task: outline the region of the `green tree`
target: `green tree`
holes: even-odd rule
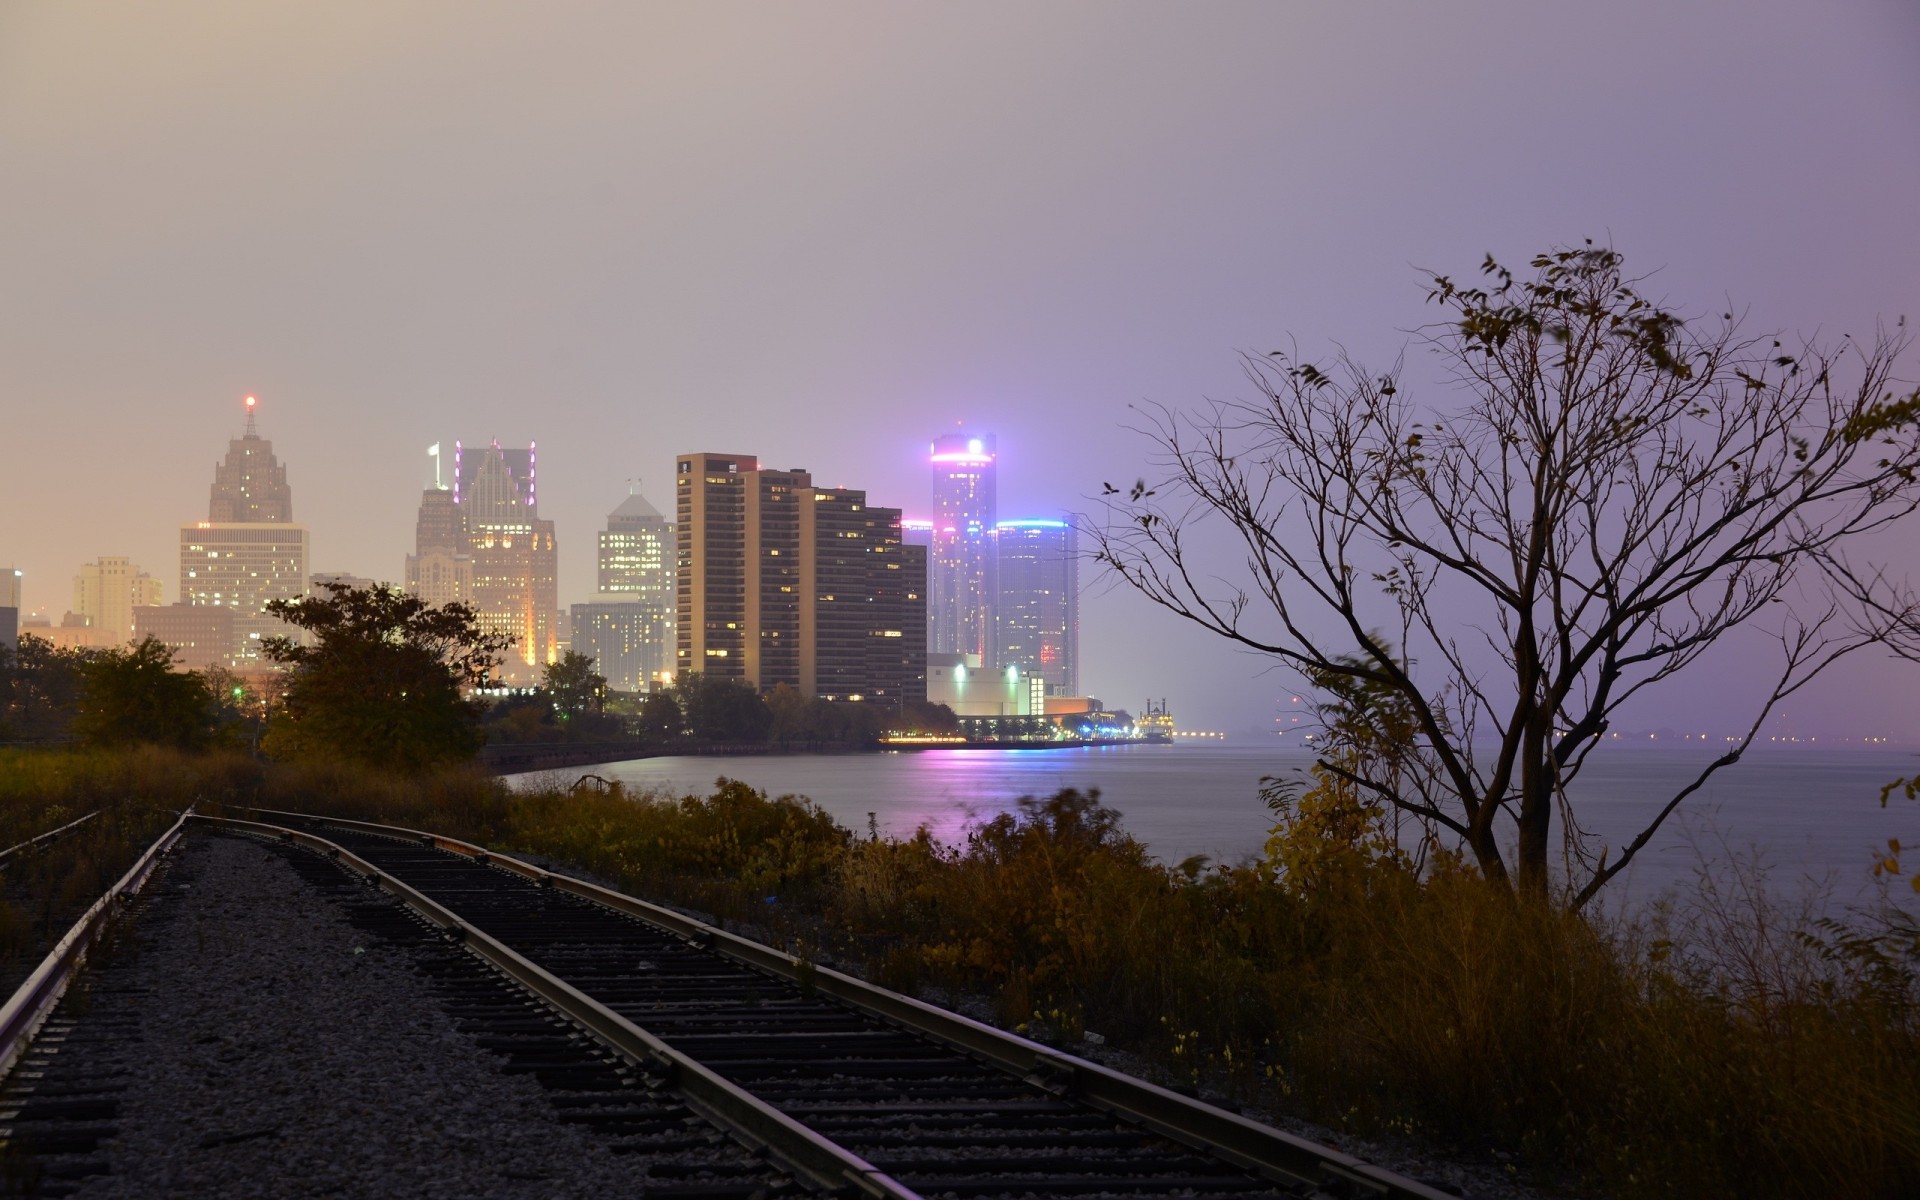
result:
[[[650,741],[670,741],[682,737],[686,731],[685,717],[673,694],[666,691],[648,693],[642,702],[636,721],[637,730],[641,737]]]
[[[1913,656],[1920,602],[1898,577],[1858,558],[1863,536],[1909,514],[1920,500],[1920,392],[1898,392],[1896,365],[1909,343],[1904,328],[1838,347],[1742,335],[1732,314],[1695,325],[1645,299],[1613,250],[1588,244],[1540,254],[1527,281],[1488,258],[1481,288],[1430,275],[1429,299],[1447,315],[1424,335],[1454,396],[1421,404],[1398,363],[1383,373],[1341,354],[1328,370],[1290,351],[1246,358],[1256,397],[1190,417],[1163,412],[1151,433],[1170,471],[1164,479],[1115,489],[1096,555],[1135,588],[1176,615],[1314,678],[1347,680],[1391,700],[1370,710],[1412,726],[1405,754],[1324,758],[1322,769],[1465,845],[1486,879],[1546,896],[1558,828],[1569,902],[1582,906],[1626,867],[1686,797],[1735,760],[1777,705],[1843,657],[1875,645]],[[1772,674],[1749,693],[1747,734],[1675,792],[1651,799],[1640,830],[1623,844],[1600,845],[1582,829],[1568,790],[1622,706],[1687,668],[1736,628],[1773,641]],[[1198,526],[1211,520],[1232,538],[1243,573],[1222,572]]]
[[[80,688],[72,730],[83,741],[97,745],[147,743],[197,749],[210,743],[219,724],[220,708],[201,673],[174,671],[172,648],[150,636],[133,646],[98,651],[79,664]]]
[[[588,714],[598,714],[604,711],[608,679],[594,670],[596,661],[593,657],[568,650],[558,661],[548,664],[543,671],[543,684],[554,708],[567,721]]]
[[[16,651],[0,645],[0,740],[55,741],[70,737],[82,687],[81,668],[94,651],[62,648],[29,633],[20,634]]]
[[[682,673],[675,682],[675,697],[693,736],[700,741],[754,743],[766,740],[772,724],[773,715],[756,691],[745,683],[697,673]]]
[[[279,637],[264,644],[268,658],[293,668],[263,746],[279,758],[346,758],[409,771],[473,756],[483,740],[476,724],[482,706],[462,692],[487,683],[512,637],[484,631],[474,610],[458,602],[438,607],[385,585],[364,589],[328,583],[328,595],[270,602],[266,610],[310,634],[309,646]]]
[[[948,705],[924,701],[908,701],[903,706],[896,725],[900,731],[934,735],[952,735],[957,733],[959,728],[958,718]]]

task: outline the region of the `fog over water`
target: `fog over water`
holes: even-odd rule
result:
[[[1314,756],[1307,749],[1228,744],[1118,747],[1038,751],[942,751],[814,756],[660,757],[579,769],[640,787],[703,792],[724,775],[772,793],[806,795],[850,830],[865,831],[870,813],[881,834],[904,838],[923,825],[944,842],[962,842],[969,828],[1015,808],[1020,796],[1045,796],[1065,787],[1098,788],[1103,802],[1123,813],[1123,826],[1165,864],[1198,854],[1228,864],[1259,855],[1271,820],[1257,793],[1260,776],[1305,773]],[[1878,797],[1883,785],[1920,769],[1920,757],[1900,752],[1756,749],[1718,775],[1684,804],[1609,891],[1619,902],[1643,901],[1670,887],[1689,884],[1703,862],[1723,870],[1730,858],[1759,853],[1777,895],[1795,896],[1807,880],[1831,882],[1836,902],[1868,900],[1871,852],[1892,837],[1920,845],[1920,806],[1897,797],[1883,810]],[[1583,822],[1618,853],[1659,806],[1711,759],[1705,750],[1624,747],[1597,754],[1571,794]],[[544,781],[548,773],[511,777]]]

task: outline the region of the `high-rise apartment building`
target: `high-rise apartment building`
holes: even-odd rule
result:
[[[1064,695],[1079,695],[1078,642],[1078,547],[1076,527],[1065,520],[1039,519],[997,521],[995,533],[997,573],[995,667],[1018,667],[1022,675],[1043,678],[1049,693]]]
[[[415,594],[437,605],[458,599],[474,608],[483,627],[515,639],[502,664],[502,678],[511,683],[533,683],[558,654],[557,542],[553,522],[538,517],[536,485],[537,451],[532,443],[525,450],[504,448],[496,441],[470,450],[456,441],[451,492],[437,486],[424,492],[416,528],[416,553],[407,559],[407,587]]]
[[[161,583],[136,566],[125,556],[100,556],[97,561],[83,565],[73,581],[73,602],[70,611],[84,619],[89,626],[102,630],[108,644],[120,644],[130,639],[134,631],[133,608],[160,604],[162,590]]]
[[[815,488],[807,471],[763,469],[752,455],[701,453],[680,456],[676,464],[676,668],[742,680],[762,690],[785,684],[816,696],[893,702],[924,697],[924,656],[913,653],[914,631],[925,627],[924,577],[914,573],[918,558],[902,552],[899,510],[869,507],[859,490]]]
[[[651,683],[671,679],[675,661],[674,526],[635,489],[610,514],[598,540],[599,594],[593,602],[571,606],[571,648],[595,659],[598,670],[615,690],[642,691]]]
[[[267,603],[281,599],[297,599],[305,594],[308,571],[308,531],[292,521],[291,490],[270,442],[256,433],[254,396],[246,400],[247,419],[243,437],[231,440],[226,458],[216,468],[207,521],[180,526],[180,603],[233,609],[233,645],[228,662],[243,669],[262,663],[261,640],[291,632],[291,627],[264,612]]]
[[[987,664],[993,661],[995,566],[993,543],[996,521],[996,450],[993,435],[947,434],[933,440],[930,459],[933,477],[933,514],[928,561],[929,652],[935,654],[970,654]]]

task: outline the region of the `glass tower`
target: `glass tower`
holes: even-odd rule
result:
[[[981,665],[995,665],[993,604],[995,596],[996,456],[994,436],[962,433],[942,435],[932,442],[933,517],[928,562],[929,653],[936,654],[973,654]]]

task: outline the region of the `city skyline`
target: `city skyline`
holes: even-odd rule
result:
[[[173,522],[202,510],[208,450],[243,428],[238,398],[252,391],[291,471],[314,565],[392,579],[412,546],[425,446],[458,433],[540,445],[539,511],[559,528],[559,593],[575,601],[594,589],[591,536],[622,479],[664,480],[674,447],[751,443],[919,517],[927,434],[952,427],[995,431],[1004,517],[1099,511],[1101,486],[1156,478],[1143,427],[1161,404],[1181,412],[1248,395],[1238,355],[1293,347],[1322,362],[1336,345],[1383,369],[1405,350],[1408,388],[1440,408],[1455,402],[1413,333],[1433,320],[1416,268],[1470,280],[1487,252],[1517,265],[1547,246],[1593,237],[1615,245],[1657,298],[1696,318],[1740,313],[1751,332],[1870,336],[1876,321],[1920,314],[1920,253],[1905,198],[1920,187],[1920,16],[1910,4],[1615,6],[1604,23],[1580,11],[1506,5],[1380,14],[1342,6],[1057,5],[1037,12],[846,8],[833,13],[485,8],[456,23],[410,3],[285,14],[212,0],[183,22],[164,7],[12,9],[0,47],[0,182],[9,197],[0,368],[15,459],[0,483],[0,565],[25,569],[29,607],[58,615],[79,565],[115,554],[169,576]],[[1087,564],[1082,688],[1122,705],[1166,695],[1183,725],[1241,728],[1268,717],[1299,681],[1154,609]],[[1787,706],[1802,732],[1920,734],[1906,665],[1863,660]],[[1647,701],[1634,723],[1653,729],[1720,713],[1745,684],[1743,644]],[[1914,535],[1895,529],[1878,547],[1900,572],[1915,570]],[[1465,113],[1502,112],[1500,137],[1475,137]]]

